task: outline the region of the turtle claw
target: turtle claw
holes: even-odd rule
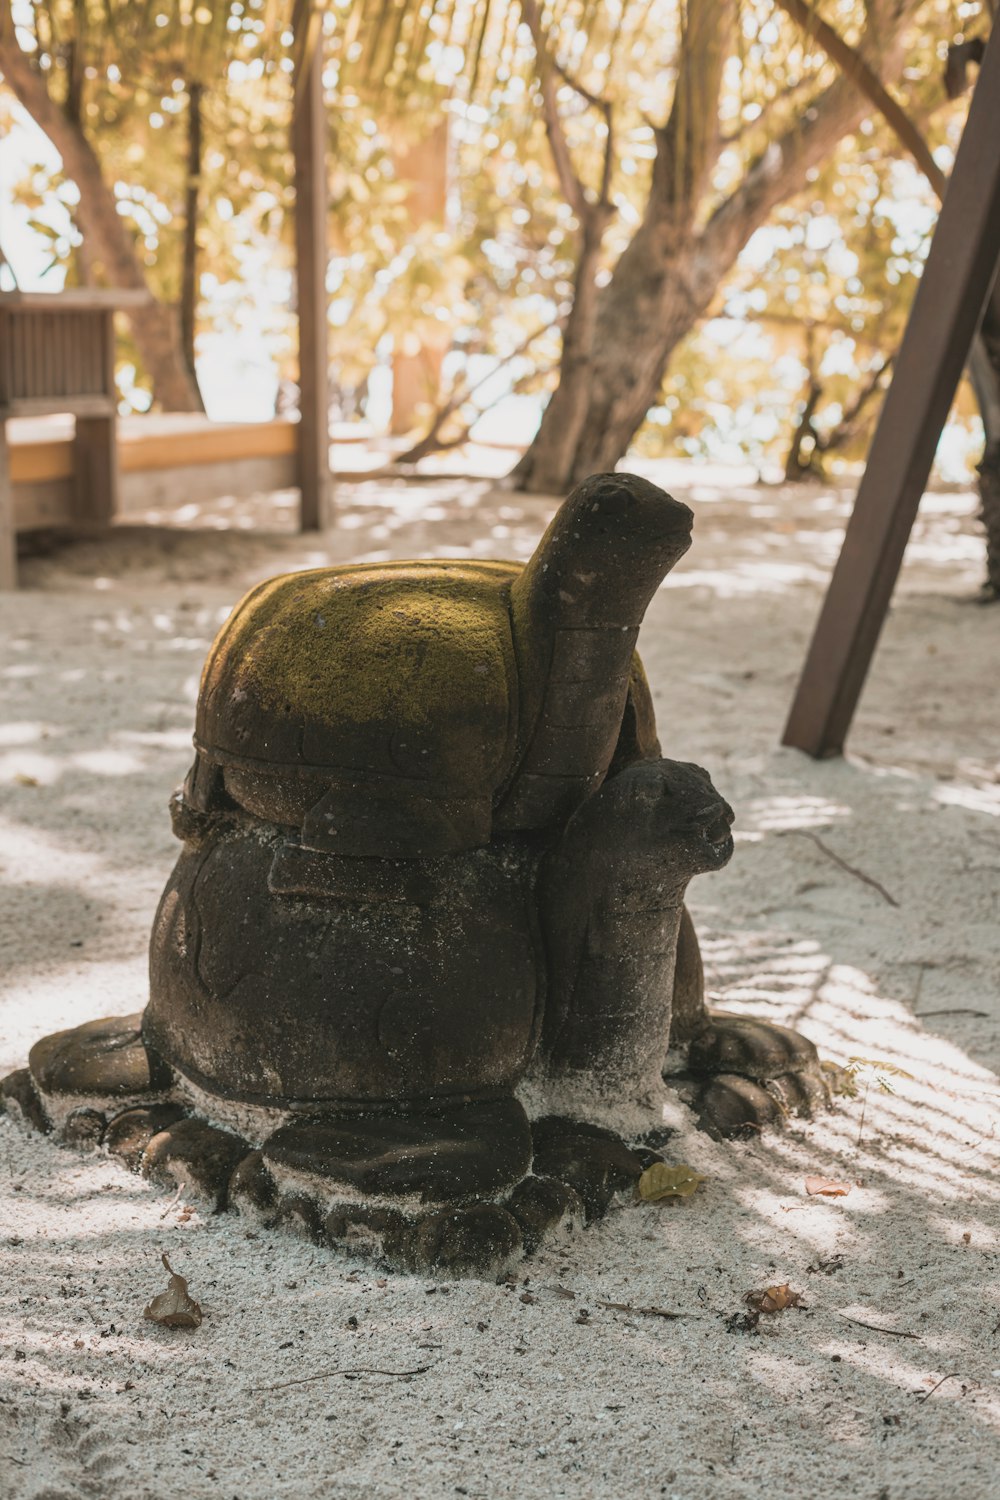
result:
[[[195,1117],[183,1116],[152,1137],[142,1154],[141,1167],[143,1174],[163,1185],[176,1188],[189,1187],[195,1193],[212,1201],[218,1212],[226,1207],[230,1180],[239,1163],[249,1152],[249,1144],[237,1136]]]
[[[691,1043],[688,1060],[689,1072],[706,1079],[694,1101],[700,1127],[716,1138],[745,1136],[785,1125],[791,1116],[811,1117],[830,1104],[831,1089],[814,1044],[793,1029],[753,1018],[711,1011],[706,1026]]]
[[[647,1162],[612,1131],[576,1120],[550,1115],[535,1122],[533,1128],[534,1150],[534,1171],[540,1175],[555,1179],[582,1201],[587,1222],[603,1217],[616,1193],[633,1189]]]
[[[21,1068],[7,1075],[0,1083],[0,1107],[23,1125],[46,1134],[51,1132],[52,1126],[29,1069]]]

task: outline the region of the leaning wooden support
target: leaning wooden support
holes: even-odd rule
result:
[[[941,432],[997,269],[1000,235],[1000,39],[995,31],[986,51],[950,182],[840,555],[814,635],[782,740],[819,759],[842,750],[888,608],[922,493],[927,482]]]

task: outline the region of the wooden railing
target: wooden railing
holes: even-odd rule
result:
[[[200,418],[152,417],[146,431],[139,425],[119,424],[117,451],[124,512],[135,509],[135,487],[146,476],[157,479],[155,503],[167,506],[185,501],[289,488],[297,486],[297,423],[284,417],[261,423],[212,423]],[[54,435],[14,437],[9,446],[9,466],[13,500],[14,531],[79,524],[81,518],[75,501],[75,446],[71,433]]]

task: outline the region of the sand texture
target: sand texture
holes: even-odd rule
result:
[[[707,1176],[695,1198],[655,1207],[621,1202],[601,1225],[524,1263],[515,1284],[428,1283],[175,1199],[99,1155],[76,1154],[0,1121],[0,1494],[7,1500],[249,1500],[466,1496],[919,1500],[996,1495],[1000,1390],[997,1127],[1000,995],[1000,610],[971,605],[982,565],[970,494],[928,495],[845,761],[814,762],[776,745],[844,519],[846,496],[828,488],[756,488],[723,473],[690,471],[668,486],[696,509],[695,546],[653,601],[641,638],[666,754],[703,763],[737,811],[736,857],[722,874],[696,879],[689,894],[717,1004],[800,1027],[830,1059],[876,1059],[894,1090],[843,1101],[833,1114],[748,1144],[712,1144],[680,1108],[669,1154]],[[245,587],[268,573],[326,562],[414,555],[528,556],[552,506],[458,478],[399,486],[374,479],[341,489],[342,527],[322,540],[295,536],[290,495],[235,506],[137,518],[108,537],[29,559],[22,592],[2,601],[0,761],[0,1072],[20,1065],[41,1033],[144,1005],[147,930],[175,853],[165,802],[187,767],[199,666],[216,629]],[[167,1286],[163,1250],[205,1311],[199,1329],[170,1331],[143,1320],[143,1307]],[[788,1283],[804,1302],[740,1329],[747,1291]],[[840,1199],[806,1195],[809,1174],[850,1184]]]

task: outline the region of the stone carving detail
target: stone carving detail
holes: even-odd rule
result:
[[[718,1136],[756,1129],[822,1103],[826,1092],[812,1044],[781,1027],[707,1011],[697,939],[683,900],[690,878],[723,867],[732,855],[732,811],[700,767],[661,758],[651,697],[634,644],[647,603],[691,542],[691,511],[643,479],[623,474],[590,478],[562,505],[528,565],[450,560],[371,564],[286,575],[260,584],[236,608],[207,657],[198,704],[193,767],[170,809],[182,850],[158,908],[151,941],[149,1001],[142,1015],[98,1021],[43,1039],[2,1087],[8,1109],[74,1143],[96,1143],[159,1180],[195,1186],[217,1202],[334,1242],[369,1247],[399,1267],[495,1273],[541,1242],[601,1214],[658,1154],[667,1132],[656,1128],[666,1050],[690,1043],[688,1092],[704,1126]],[[625,1107],[637,1124],[627,1143],[611,1126]]]

